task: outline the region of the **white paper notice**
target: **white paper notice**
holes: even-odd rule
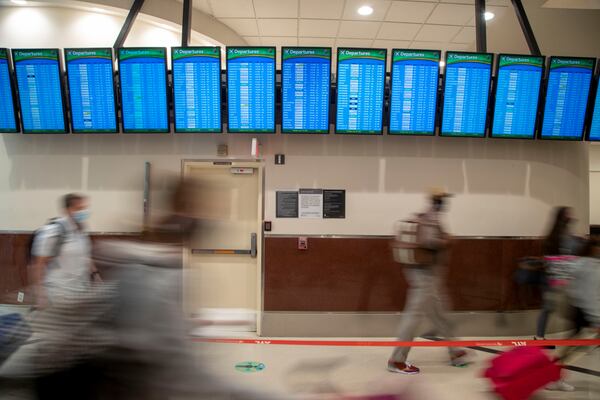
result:
[[[323,189],[299,189],[299,218],[323,218]]]

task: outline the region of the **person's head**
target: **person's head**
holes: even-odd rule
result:
[[[439,188],[435,188],[430,190],[430,199],[432,208],[436,211],[441,212],[445,211],[447,206],[447,199],[452,196],[444,190]]]
[[[86,197],[80,194],[72,193],[63,196],[63,207],[66,214],[72,219],[79,224],[83,223],[89,218],[88,202]]]
[[[569,227],[574,220],[572,209],[569,207],[562,206],[554,208],[552,223],[544,244],[544,254],[560,254],[560,243],[563,236],[569,232]]]

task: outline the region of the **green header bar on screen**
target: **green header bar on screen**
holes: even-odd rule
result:
[[[17,62],[33,59],[50,59],[58,62],[58,51],[55,49],[39,49],[37,50],[14,50],[14,61]]]
[[[124,49],[122,47],[119,51],[119,59],[122,61],[134,58],[166,58],[165,49],[163,48],[152,48],[130,49]]]
[[[183,58],[199,56],[200,57],[207,57],[220,58],[220,52],[218,47],[203,47],[199,48],[177,48],[173,49],[173,60],[181,59]]]
[[[325,48],[283,48],[283,59],[286,60],[294,58],[303,57],[316,57],[321,58],[330,59],[331,55],[331,49]]]
[[[369,58],[374,59],[380,61],[385,61],[386,55],[386,51],[378,49],[340,49],[338,53],[338,61],[342,61],[354,59],[360,59]]]
[[[258,57],[275,58],[275,49],[269,47],[243,48],[239,48],[233,47],[227,49],[227,59],[230,60],[243,57]]]
[[[112,53],[110,48],[103,49],[70,49],[66,50],[66,62],[73,61],[78,59],[91,58],[101,58],[109,60],[113,59],[112,58]]]
[[[500,67],[516,65],[525,65],[542,68],[543,66],[544,58],[536,56],[521,56],[501,55],[499,59],[499,65]]]
[[[393,54],[393,58],[392,62],[402,61],[417,60],[433,61],[438,62],[440,61],[440,52],[430,51],[424,51],[402,50],[394,50]]]
[[[551,62],[550,69],[565,67],[577,67],[581,68],[592,69],[594,64],[594,60],[592,59],[571,58],[563,57],[552,57]]]
[[[461,53],[447,52],[447,64],[462,63],[466,62],[471,63],[478,63],[489,64],[491,65],[493,57],[493,54],[471,53]]]

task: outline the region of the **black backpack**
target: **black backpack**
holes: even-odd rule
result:
[[[56,257],[59,253],[65,238],[67,230],[63,223],[61,223],[59,217],[54,217],[49,220],[44,226],[39,228],[35,231],[34,231],[29,240],[28,244],[27,261],[27,265],[29,265],[33,259],[32,251],[34,243],[37,237],[42,229],[50,225],[57,225],[59,228],[59,233],[57,241],[52,252],[52,257]]]

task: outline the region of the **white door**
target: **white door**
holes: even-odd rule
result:
[[[197,234],[186,251],[187,268],[184,277],[184,306],[187,313],[200,315],[205,321],[211,320],[232,330],[257,331],[260,314],[262,293],[261,288],[263,196],[263,165],[259,162],[185,161],[183,167],[184,177],[194,179],[199,187],[196,204],[197,216],[200,220]]]

